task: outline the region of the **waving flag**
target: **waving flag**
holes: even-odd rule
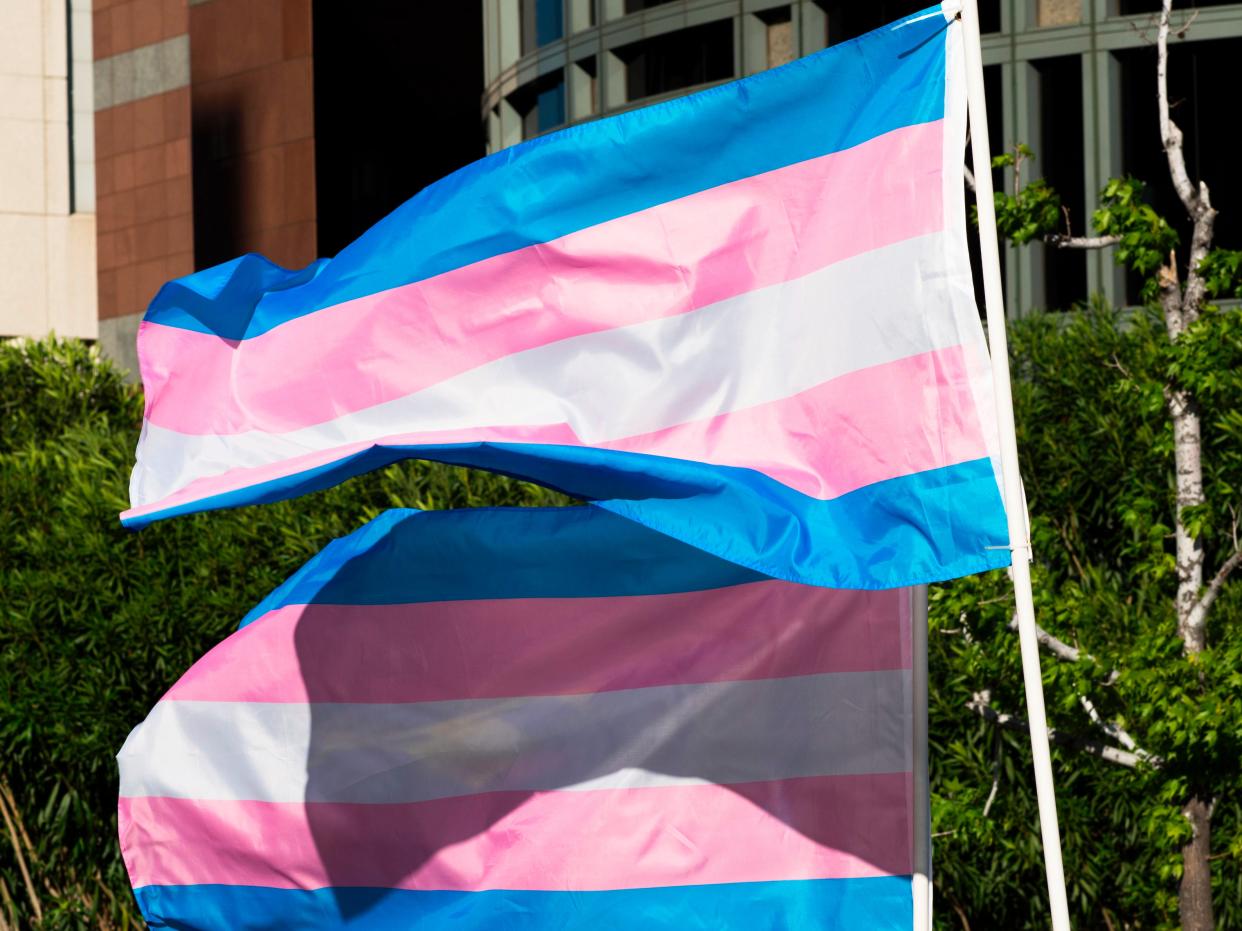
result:
[[[987,358],[968,265],[962,172],[965,99],[959,25],[940,7],[746,80],[525,142],[473,164],[423,191],[332,259],[290,272],[251,255],[167,284],[152,303],[138,335],[147,411],[124,522],[132,527],[179,513],[288,498],[409,456],[487,468],[557,487],[737,563],[786,580],[849,588],[889,587],[951,577],[1009,563],[1008,536],[991,456],[992,413]]]
[[[186,672],[121,750],[120,839],[138,901],[152,928],[207,929],[644,929],[910,929],[914,802],[910,590],[838,591],[768,579],[601,510],[581,508],[443,512],[390,511],[324,550],[253,611],[235,633]]]

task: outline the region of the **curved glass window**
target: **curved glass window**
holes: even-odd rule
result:
[[[539,47],[561,39],[564,35],[564,0],[521,0],[522,43],[523,53],[529,53]]]

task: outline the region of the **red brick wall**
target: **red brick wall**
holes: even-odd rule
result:
[[[190,8],[192,113],[196,137],[197,220],[201,238],[199,260],[220,261],[245,252],[256,251],[287,267],[300,267],[316,258],[316,232],[311,0],[213,0]]]
[[[104,319],[141,312],[165,281],[193,271],[193,227],[191,202],[190,91],[185,86],[95,112],[99,318]],[[187,33],[188,26],[187,0],[95,0],[93,19],[95,59],[102,59]]]

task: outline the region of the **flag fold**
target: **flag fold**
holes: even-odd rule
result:
[[[119,830],[123,856],[144,915],[152,928],[217,929],[671,929],[837,928],[910,929],[914,815],[911,590],[839,591],[766,578],[598,508],[441,512],[390,511],[324,550],[245,618],[240,629],[188,670],[120,750]]]
[[[968,264],[962,171],[966,112],[959,23],[937,8],[755,77],[527,141],[477,162],[427,188],[332,259],[290,272],[251,255],[170,283],[157,295],[139,329],[139,350],[147,403],[125,524],[135,527],[179,513],[284,499],[411,456],[484,468],[550,485],[768,576],[831,587],[882,588],[943,579],[1007,564],[1009,540],[996,477],[989,367]]]

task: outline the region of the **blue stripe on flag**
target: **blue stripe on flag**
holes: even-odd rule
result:
[[[689,96],[562,130],[489,156],[424,189],[332,259],[292,272],[252,254],[165,284],[147,311],[146,320],[238,340],[259,335],[289,320],[355,298],[424,279],[720,185],[848,148],[895,129],[944,117],[945,20],[937,8],[776,69]]]
[[[626,452],[551,445],[480,443],[370,449],[320,468],[130,519],[125,524],[133,529],[176,514],[281,500],[329,487],[353,476],[411,457],[482,468],[559,488],[707,553],[771,577],[838,588],[877,589],[944,580],[1009,564],[1008,543],[1007,525],[990,460],[980,459],[878,482],[826,501],[807,496],[757,471]],[[509,594],[481,594],[478,579],[448,561],[444,568],[444,590],[427,600],[497,597],[599,596],[636,593],[617,581],[606,553],[595,568],[567,572],[556,567],[531,573],[529,589],[507,582]],[[652,580],[650,593],[696,590],[748,581],[706,559],[694,581]],[[408,600],[377,579],[367,578],[355,596],[336,599],[348,603],[399,603]],[[788,562],[767,563],[773,553],[789,554]]]
[[[910,931],[913,911],[911,880],[906,876],[872,878],[782,881],[598,891],[415,891],[350,887],[303,890],[221,885],[149,886],[134,890],[150,928],[284,929],[367,929],[371,931],[497,931],[570,931],[574,929],[620,931],[747,931],[789,929],[854,929],[870,931]],[[167,923],[161,915],[177,916]]]
[[[566,507],[562,508],[484,508],[437,512],[402,509],[387,510],[350,535],[333,541],[251,611],[240,624],[244,626],[271,611],[290,604],[396,604],[467,600],[560,597],[572,598],[664,594],[722,588],[768,578],[597,507]],[[513,540],[529,541],[529,546],[514,548]]]

